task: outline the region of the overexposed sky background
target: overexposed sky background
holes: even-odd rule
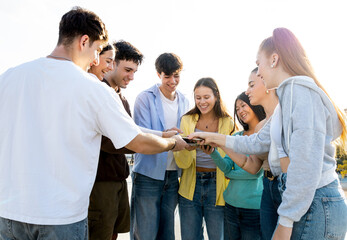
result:
[[[217,0],[107,0],[102,1],[94,0],[75,1],[71,0],[48,1],[42,0],[13,0],[0,3],[0,27],[1,31],[0,44],[1,55],[0,62],[0,74],[10,67],[47,55],[55,48],[58,37],[58,26],[62,15],[76,5],[92,10],[105,22],[111,40],[125,40],[130,42],[144,54],[145,59],[135,75],[135,79],[124,92],[132,107],[138,93],[159,82],[154,66],[155,59],[163,52],[173,52],[180,56],[184,65],[184,70],[181,75],[181,82],[178,89],[188,97],[193,105],[193,87],[197,80],[203,77],[211,77],[216,80],[229,110],[233,113],[233,106],[236,96],[246,89],[249,73],[255,66],[255,58],[259,45],[263,39],[271,35],[275,27],[288,27],[300,40],[307,52],[319,79],[338,106],[343,109],[347,108],[346,58],[347,54],[347,4],[342,0],[337,1],[307,0],[245,0],[241,1],[227,0],[223,1]]]

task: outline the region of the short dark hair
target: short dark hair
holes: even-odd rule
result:
[[[173,53],[163,53],[157,58],[155,64],[156,70],[160,75],[163,71],[165,75],[170,75],[176,72],[178,72],[182,70],[183,66],[183,64],[181,60],[178,56]]]
[[[116,50],[115,61],[118,64],[120,60],[132,61],[138,65],[139,65],[142,63],[144,55],[143,57],[143,55],[138,49],[128,42],[121,40],[117,42],[112,43]]]
[[[90,39],[90,44],[93,44],[94,41],[99,40],[104,41],[102,42],[107,42],[108,38],[108,34],[105,25],[97,15],[91,11],[84,9],[80,7],[73,7],[71,10],[63,15],[59,25],[59,32],[58,45],[67,45],[71,44],[74,39],[79,36],[88,35]]]
[[[237,118],[240,124],[241,124],[245,131],[249,130],[249,128],[248,124],[244,123],[239,117],[236,113],[236,106],[237,100],[240,100],[246,103],[252,110],[260,122],[261,121],[266,118],[266,115],[264,109],[261,105],[257,105],[255,106],[251,105],[250,101],[248,97],[245,93],[246,92],[242,92],[235,100],[234,107],[234,121],[235,121],[235,117]],[[251,72],[253,73],[255,69]],[[235,122],[234,124],[235,127]]]
[[[216,82],[213,78],[208,77],[206,78],[202,78],[197,81],[194,87],[194,91],[196,90],[195,89],[201,86],[207,87],[211,89],[216,99],[216,101],[213,110],[217,118],[230,117],[231,117],[228,112],[221,98],[219,89]],[[201,113],[199,109],[195,104],[194,108],[187,112],[185,115],[191,115],[198,114],[200,118]]]

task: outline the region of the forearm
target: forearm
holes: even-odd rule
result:
[[[143,133],[150,133],[160,137],[162,137],[162,131],[153,130],[151,129],[139,126],[139,127]]]
[[[233,166],[231,159],[227,157],[227,156],[223,158],[217,150],[216,150],[210,154],[211,158],[212,158],[219,169],[225,174],[229,173],[232,169],[232,164]]]
[[[239,169],[231,171],[227,174],[225,174],[225,176],[231,179],[237,179],[248,180],[252,180],[257,179],[262,176],[263,171],[261,170],[254,174],[248,173],[250,172],[245,171],[242,169]]]
[[[262,161],[256,157],[255,156],[251,156],[249,157],[243,154],[237,153],[235,152],[231,149],[224,147],[222,147],[222,149],[234,162],[236,164],[239,166],[244,170],[250,173],[250,174],[254,174],[258,173],[262,165]]]
[[[135,152],[145,154],[155,154],[170,150],[175,146],[176,140],[172,138],[164,138],[166,139],[147,133],[140,133],[127,145],[125,147]]]
[[[235,152],[239,153],[252,155],[257,154],[262,154],[268,152],[269,152],[271,140],[270,135],[270,124],[268,123],[263,126],[263,128],[257,133],[255,133],[249,136],[226,136],[225,146],[231,149]]]

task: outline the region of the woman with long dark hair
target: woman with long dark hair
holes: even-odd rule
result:
[[[227,181],[222,171],[216,165],[213,160],[209,155],[204,153],[202,147],[191,146],[185,150],[175,153],[175,159],[178,166],[183,170],[180,182],[179,195],[179,208],[182,240],[192,239],[190,240],[202,239],[203,229],[203,219],[205,219],[209,240],[220,240],[224,239],[223,232],[224,207],[225,203],[223,193],[227,185]],[[180,126],[185,136],[195,132],[217,132],[223,134],[228,134],[232,133],[234,126],[232,117],[228,114],[220,96],[220,92],[216,83],[212,78],[202,78],[195,84],[194,91],[195,107],[182,117]],[[221,155],[224,157],[225,153],[219,149]]]

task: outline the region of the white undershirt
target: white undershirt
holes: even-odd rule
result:
[[[287,157],[287,155],[284,151],[282,145],[281,137],[282,133],[282,113],[280,105],[278,104],[275,109],[272,118],[270,132],[271,137],[273,140],[276,146],[279,158]]]
[[[169,129],[173,127],[177,127],[178,104],[177,97],[177,95],[173,101],[172,101],[164,96],[164,95],[160,90],[160,95],[162,102],[163,109],[165,122],[165,129]],[[169,150],[168,155],[167,162],[167,166],[166,170],[177,170],[178,168],[174,160],[173,152]]]

